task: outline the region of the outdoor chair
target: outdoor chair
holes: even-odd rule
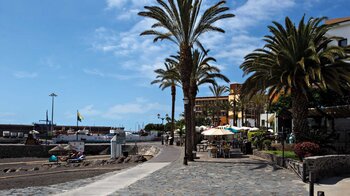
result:
[[[213,157],[217,158],[218,149],[216,148],[212,148],[208,151],[210,151],[211,158],[212,157],[215,158]]]
[[[223,151],[224,158],[225,158],[229,157],[230,159],[230,148],[224,148]]]

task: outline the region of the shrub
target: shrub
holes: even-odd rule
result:
[[[266,150],[270,150],[271,148],[271,142],[272,144],[271,140],[265,140],[264,139],[263,144]]]
[[[319,145],[312,142],[300,142],[302,143],[297,143],[294,147],[294,151],[295,153],[299,158],[301,160],[306,157],[317,155],[320,149],[320,147]]]

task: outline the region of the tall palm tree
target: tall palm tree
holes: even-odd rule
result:
[[[166,62],[165,65],[165,70],[163,69],[158,69],[154,71],[157,75],[156,78],[158,78],[150,83],[153,84],[159,83],[159,87],[163,90],[169,87],[171,88],[172,103],[171,120],[171,134],[170,145],[173,145],[174,137],[175,123],[174,125],[175,108],[176,90],[176,86],[180,86],[180,77],[178,72],[176,69],[175,65],[171,64],[173,63]]]
[[[205,32],[219,32],[224,33],[223,29],[214,25],[215,22],[227,18],[233,17],[235,15],[226,13],[224,13],[230,9],[228,7],[224,7],[225,1],[220,1],[204,11],[202,16],[199,16],[202,0],[168,0],[167,3],[162,0],[157,0],[159,6],[145,6],[146,11],[139,12],[138,15],[154,19],[156,21],[151,30],[144,31],[141,35],[151,35],[155,36],[154,41],[163,40],[168,40],[176,44],[179,48],[180,56],[179,69],[184,97],[189,99],[189,104],[185,104],[184,108],[185,112],[186,129],[186,144],[192,148],[187,148],[186,156],[191,160],[193,160],[192,152],[193,144],[191,141],[192,134],[191,125],[194,118],[192,117],[194,104],[193,102],[196,92],[191,91],[191,77],[193,70],[192,47],[197,44],[201,49],[203,47],[199,39]],[[161,31],[154,29],[159,29],[160,27]]]
[[[253,105],[254,111],[254,115],[255,127],[260,127],[260,116],[263,111],[263,106],[266,105],[267,101],[267,98],[265,94],[261,93],[258,93],[254,95],[253,96],[250,100]]]
[[[216,104],[215,102],[216,110],[216,114],[218,119],[217,126],[220,125],[220,113],[219,115],[221,108],[222,104],[219,104],[219,100],[218,102],[219,97],[223,95],[225,93],[229,91],[228,87],[223,85],[212,84],[214,85],[210,86],[209,87],[210,91],[212,92],[216,99]]]
[[[304,22],[304,16],[300,21],[298,26],[295,26],[287,16],[285,22],[285,27],[276,22],[273,22],[274,26],[269,26],[272,35],[267,35],[264,40],[266,43],[264,48],[255,50],[254,52],[246,56],[244,62],[241,66],[245,75],[250,75],[243,86],[243,91],[248,94],[252,95],[259,91],[267,90],[270,100],[282,93],[291,94],[292,100],[292,104],[293,130],[299,142],[303,139],[301,133],[308,131],[308,124],[307,120],[308,114],[308,93],[311,88],[331,89],[340,94],[342,86],[348,86],[350,81],[350,66],[342,59],[346,58],[346,54],[343,48],[336,46],[327,46],[333,39],[325,36],[327,32],[334,25],[319,24],[326,18],[311,18],[306,22]]]

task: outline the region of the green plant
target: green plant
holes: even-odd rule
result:
[[[265,139],[263,142],[263,146],[264,144],[265,149],[270,150],[271,149],[271,145],[272,141],[268,139]]]
[[[252,144],[258,149],[261,150],[263,149],[263,142],[266,138],[266,132],[262,131],[257,131],[259,132],[248,132],[248,139],[249,141],[249,136],[251,137],[250,140],[251,142],[252,140]]]
[[[295,159],[295,160],[299,159],[295,153],[294,151],[284,151],[284,157],[287,158]],[[264,151],[265,153],[272,154],[277,156],[282,157],[283,153],[282,151],[278,150],[276,151]]]

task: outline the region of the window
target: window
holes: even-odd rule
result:
[[[348,39],[342,39],[338,41],[338,46],[342,47],[346,47],[348,45],[347,40]]]

